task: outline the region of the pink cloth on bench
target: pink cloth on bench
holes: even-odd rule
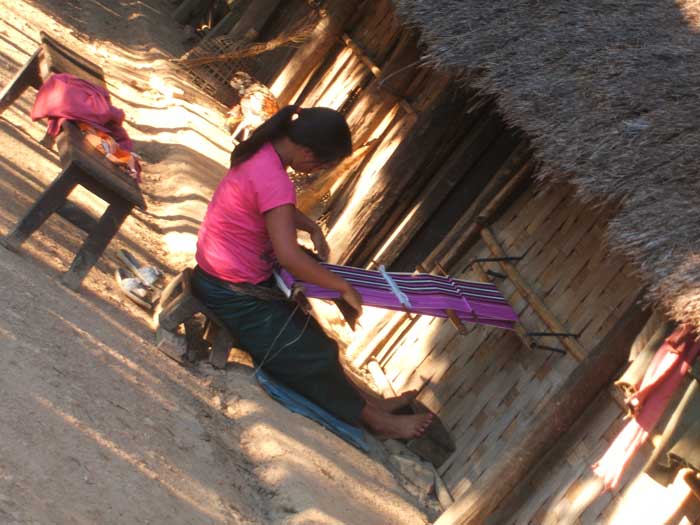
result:
[[[122,124],[124,120],[124,112],[111,104],[110,95],[105,89],[69,74],[58,73],[50,76],[39,90],[30,115],[33,120],[48,118],[48,133],[54,137],[58,135],[65,120],[71,120],[84,122],[96,129],[107,133],[115,139],[120,146],[128,151],[132,151],[133,144]]]
[[[620,433],[601,459],[593,465],[594,473],[602,479],[605,489],[610,490],[617,486],[626,467],[636,452],[644,443],[658,422],[676,390],[700,351],[700,341],[691,327],[685,324],[669,335],[654,356],[635,394],[627,401],[633,412],[633,418]]]

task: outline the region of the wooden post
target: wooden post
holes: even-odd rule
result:
[[[172,15],[174,19],[181,24],[186,24],[195,16],[203,12],[209,4],[211,0],[183,0]]]
[[[441,515],[434,525],[472,525],[481,524],[513,490],[554,447],[598,394],[613,378],[626,361],[631,343],[643,326],[650,314],[649,310],[642,309],[637,301],[633,301],[616,325],[578,366],[533,418],[528,434],[516,446],[504,450],[496,462],[489,467],[479,479],[475,481],[466,493]],[[523,486],[523,490],[526,495],[529,488]]]
[[[256,0],[249,5],[233,28],[227,35],[233,39],[239,39],[243,42],[252,42],[258,39],[260,32],[265,24],[280,4],[281,0]]]
[[[230,7],[230,11],[205,35],[200,44],[217,37],[226,35],[231,32],[252,0],[235,0]]]
[[[532,307],[545,324],[554,332],[561,333],[570,332],[565,327],[554,315],[531,286],[525,281],[513,264],[508,261],[498,261],[501,267],[519,292]],[[506,257],[507,255],[493,233],[487,225],[481,225],[481,236],[483,241],[487,245],[494,257]],[[574,337],[561,337],[560,341],[571,355],[578,361],[582,361],[587,353]]]
[[[355,11],[354,3],[346,0],[328,0],[326,7],[326,15],[322,16],[307,42],[292,56],[270,87],[281,106],[291,103],[302,90],[306,82],[323,61],[323,57],[331,50],[344,30],[345,25]]]

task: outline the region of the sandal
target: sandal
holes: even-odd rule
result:
[[[163,272],[158,268],[150,266],[143,266],[130,252],[125,249],[120,249],[117,253],[118,257],[126,266],[145,286],[150,287],[154,286],[157,281],[163,276]]]
[[[115,278],[121,291],[130,299],[138,305],[146,310],[151,311],[154,306],[154,302],[151,296],[151,290],[142,283],[140,279],[133,277],[129,277],[129,273],[123,268],[118,268],[115,272]]]

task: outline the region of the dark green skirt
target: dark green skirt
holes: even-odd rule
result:
[[[224,281],[210,275],[198,267],[194,270],[192,283],[193,293],[225,323],[237,340],[237,346],[250,354],[256,366],[260,365],[269,374],[342,420],[352,424],[358,424],[360,414],[365,403],[345,375],[338,360],[338,347],[336,342],[328,337],[313,317],[308,318],[299,308],[295,311],[295,304],[288,301],[265,300],[231,290]],[[274,281],[270,279],[259,285],[274,288]]]

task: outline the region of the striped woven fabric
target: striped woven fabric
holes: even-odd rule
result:
[[[355,287],[362,297],[364,305],[447,318],[447,309],[452,310],[462,321],[493,326],[506,329],[512,329],[518,316],[494,284],[488,283],[459,280],[448,277],[425,274],[414,274],[395,272],[387,272],[382,267],[379,271],[322,263],[325,268],[342,277]],[[306,296],[321,299],[336,299],[341,296],[337,291],[298,281],[286,270],[281,269],[278,275],[288,289],[301,288]]]

